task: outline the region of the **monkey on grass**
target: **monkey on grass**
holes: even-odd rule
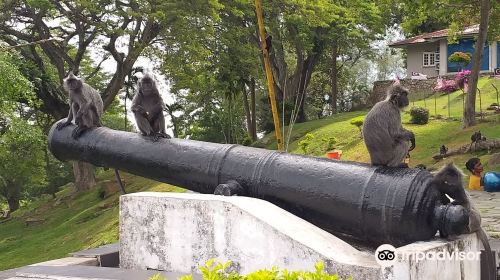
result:
[[[444,144],[440,147],[439,154],[444,156],[445,155],[447,154],[448,150],[448,149]]]
[[[431,185],[438,190],[441,195],[441,203],[445,205],[450,203],[456,205],[460,205],[464,207],[468,213],[469,221],[468,228],[466,233],[471,233],[475,232],[478,238],[482,242],[486,255],[487,253],[486,259],[490,269],[496,268],[492,257],[492,253],[487,234],[481,226],[481,218],[480,213],[474,206],[469,196],[465,190],[463,184],[463,173],[454,164],[450,162],[437,172],[431,182]],[[452,201],[447,197],[450,197],[454,200]]]
[[[161,137],[169,139],[170,137],[165,131],[165,121],[163,113],[163,101],[160,95],[153,77],[149,74],[146,74],[138,81],[137,92],[132,102],[132,111],[134,114],[137,125],[141,134],[147,136],[151,136],[155,142]]]
[[[78,77],[73,74],[71,71],[68,76],[64,79],[63,86],[69,95],[69,105],[70,107],[68,116],[65,122],[61,122],[57,124],[57,129],[59,130],[71,124],[74,117],[74,121],[77,127],[72,131],[72,137],[76,139],[89,129],[102,126],[100,119],[103,112],[103,102],[98,92],[89,85],[85,83]]]
[[[408,153],[415,148],[415,138],[414,133],[403,128],[401,122],[401,110],[405,107],[409,105],[408,90],[400,85],[395,83],[388,90],[386,99],[377,103],[369,112],[366,117],[363,124],[363,137],[369,153],[372,165],[380,165],[392,167],[408,167],[404,160]]]

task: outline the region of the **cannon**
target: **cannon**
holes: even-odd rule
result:
[[[360,163],[297,155],[276,151],[230,144],[221,144],[179,139],[161,139],[157,142],[136,133],[117,131],[103,127],[90,130],[77,140],[71,138],[72,125],[57,131],[55,123],[49,134],[49,150],[60,160],[74,160],[88,162],[97,166],[113,168],[206,194],[222,193],[242,195],[267,200],[331,233],[348,240],[354,240],[373,247],[386,243],[398,246],[433,238],[439,230],[442,235],[466,233],[468,222],[467,211],[460,205],[440,204],[441,194],[429,184],[433,176],[428,171],[419,169],[376,167]]]

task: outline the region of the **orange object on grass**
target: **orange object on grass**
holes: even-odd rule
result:
[[[341,150],[332,150],[334,151],[327,152],[327,157],[330,159],[334,159],[339,160],[341,156],[342,152]]]

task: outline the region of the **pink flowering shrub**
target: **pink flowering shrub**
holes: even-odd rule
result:
[[[435,91],[441,92],[450,93],[459,89],[459,88],[455,80],[446,80],[442,78],[439,78],[438,77],[436,86],[434,88]]]

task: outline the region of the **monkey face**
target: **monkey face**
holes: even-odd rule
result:
[[[389,100],[399,108],[403,108],[409,105],[409,99],[408,97],[409,91],[405,88],[399,85],[393,85],[389,91],[390,96]]]
[[[157,92],[156,84],[155,81],[150,75],[146,74],[139,82],[139,90],[142,94],[147,95],[153,94]]]
[[[402,88],[398,95],[398,99],[397,101],[398,107],[403,108],[409,105],[408,91],[406,89]]]
[[[438,187],[440,191],[449,195],[454,199],[458,199],[460,195],[463,191],[463,175],[461,171],[451,163],[443,167],[435,176],[433,180]]]
[[[82,81],[74,76],[72,77],[70,77],[65,80],[65,84],[67,89],[73,91],[75,91],[81,88],[82,86]]]

